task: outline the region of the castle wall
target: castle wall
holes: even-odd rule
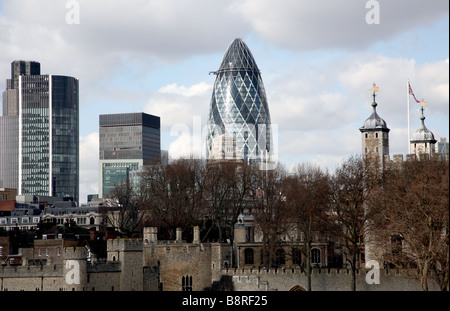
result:
[[[120,282],[118,290],[137,291],[141,291],[143,288],[143,244],[142,240],[134,239],[111,239],[107,241],[108,254],[107,255],[108,261],[120,261]]]
[[[211,267],[211,244],[174,243],[165,243],[161,244],[154,244],[144,248],[144,266],[160,266],[160,280],[164,291],[182,291],[182,277],[192,277],[192,290],[196,291],[200,291],[211,285],[212,274]]]
[[[307,276],[299,269],[260,269],[236,269],[238,270],[231,269],[227,270],[223,270],[223,274],[232,277],[233,289],[236,291],[270,291],[268,290],[289,291],[294,287],[299,286],[306,290],[307,286]],[[405,272],[401,273],[394,271],[380,270],[380,284],[368,284],[366,281],[366,271],[360,270],[357,276],[356,290],[361,291],[423,291],[419,281],[411,278]],[[352,276],[350,271],[345,269],[312,269],[312,291],[351,291]],[[431,279],[429,283],[430,290],[439,290],[437,284]]]

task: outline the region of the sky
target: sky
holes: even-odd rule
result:
[[[250,49],[261,72],[267,96],[272,123],[277,129],[274,135],[277,161],[288,169],[302,163],[310,163],[332,172],[349,156],[361,153],[361,134],[359,129],[372,112],[372,83],[379,87],[377,112],[390,129],[390,154],[408,154],[408,116],[411,134],[420,127],[419,107],[411,96],[408,115],[407,81],[409,80],[416,98],[426,102],[425,123],[439,141],[441,137],[449,140],[449,4],[447,0],[339,0],[163,0],[0,0],[0,90],[6,89],[6,79],[10,78],[10,63],[15,60],[33,60],[41,63],[41,74],[67,75],[79,78],[80,85],[80,203],[86,202],[87,194],[98,193],[99,114],[143,112],[161,117],[161,147],[168,150],[171,158],[204,156],[206,136],[203,130],[206,124],[215,76],[208,73],[218,69],[228,45],[236,38],[242,38]]]

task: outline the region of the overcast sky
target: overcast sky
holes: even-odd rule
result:
[[[162,129],[162,149],[168,149],[171,157],[202,153],[205,140],[201,130],[206,123],[215,76],[208,73],[218,69],[226,49],[234,38],[241,37],[250,48],[261,72],[267,94],[272,121],[278,128],[276,137],[278,160],[289,169],[294,164],[310,162],[333,171],[346,157],[362,152],[359,128],[371,113],[371,88],[374,81],[380,88],[377,111],[390,128],[390,155],[408,153],[407,132],[407,82],[409,78],[416,97],[428,103],[425,123],[439,141],[440,136],[449,140],[449,5],[447,0],[380,0],[376,1],[354,0],[228,0],[77,0],[0,0],[0,86],[3,91],[10,76],[10,63],[15,60],[32,60],[40,62],[42,74],[58,74],[72,76],[80,79],[80,200],[85,203],[87,194],[98,192],[98,119],[100,114],[115,113],[144,112],[160,116]],[[418,106],[411,97],[410,117],[412,134],[420,125]],[[79,24],[73,14],[79,5]],[[369,24],[374,17],[379,17],[379,23]]]

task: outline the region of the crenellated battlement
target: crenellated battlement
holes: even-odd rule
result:
[[[384,163],[389,164],[396,164],[404,162],[410,162],[415,161],[428,160],[430,159],[430,155],[425,153],[417,155],[413,153],[409,154],[405,154],[407,155],[405,156],[402,154],[394,154],[391,159],[390,155],[385,155],[384,158]],[[434,153],[431,157],[431,159],[441,161],[449,161],[449,152],[444,155],[440,153]]]
[[[306,270],[299,268],[250,268],[246,267],[244,268],[236,268],[222,269],[221,271],[223,275],[235,276],[258,275],[306,275]],[[331,276],[342,275],[348,275],[352,273],[351,269],[343,268],[314,268],[310,271],[312,275],[327,275]],[[414,272],[404,269],[381,269],[380,274],[396,276],[407,276]],[[365,275],[371,269],[358,269],[356,272],[357,275]]]
[[[85,247],[67,247],[63,248],[63,256],[64,260],[86,260],[87,258],[87,251]]]
[[[143,249],[143,241],[139,239],[136,239],[121,238],[117,239],[111,239],[107,240],[107,250],[110,251],[142,251]]]
[[[28,266],[0,266],[0,276],[3,278],[15,278],[13,277],[22,278],[45,277],[63,277],[63,265],[32,265]]]

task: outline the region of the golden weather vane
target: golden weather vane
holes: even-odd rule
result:
[[[375,85],[377,84],[373,83],[373,92],[376,93],[374,92],[379,92],[379,87]]]
[[[373,96],[373,100],[375,104],[375,97],[377,96],[376,92],[377,93],[379,92],[379,88],[375,83],[375,81],[372,85],[373,94],[370,96]]]

